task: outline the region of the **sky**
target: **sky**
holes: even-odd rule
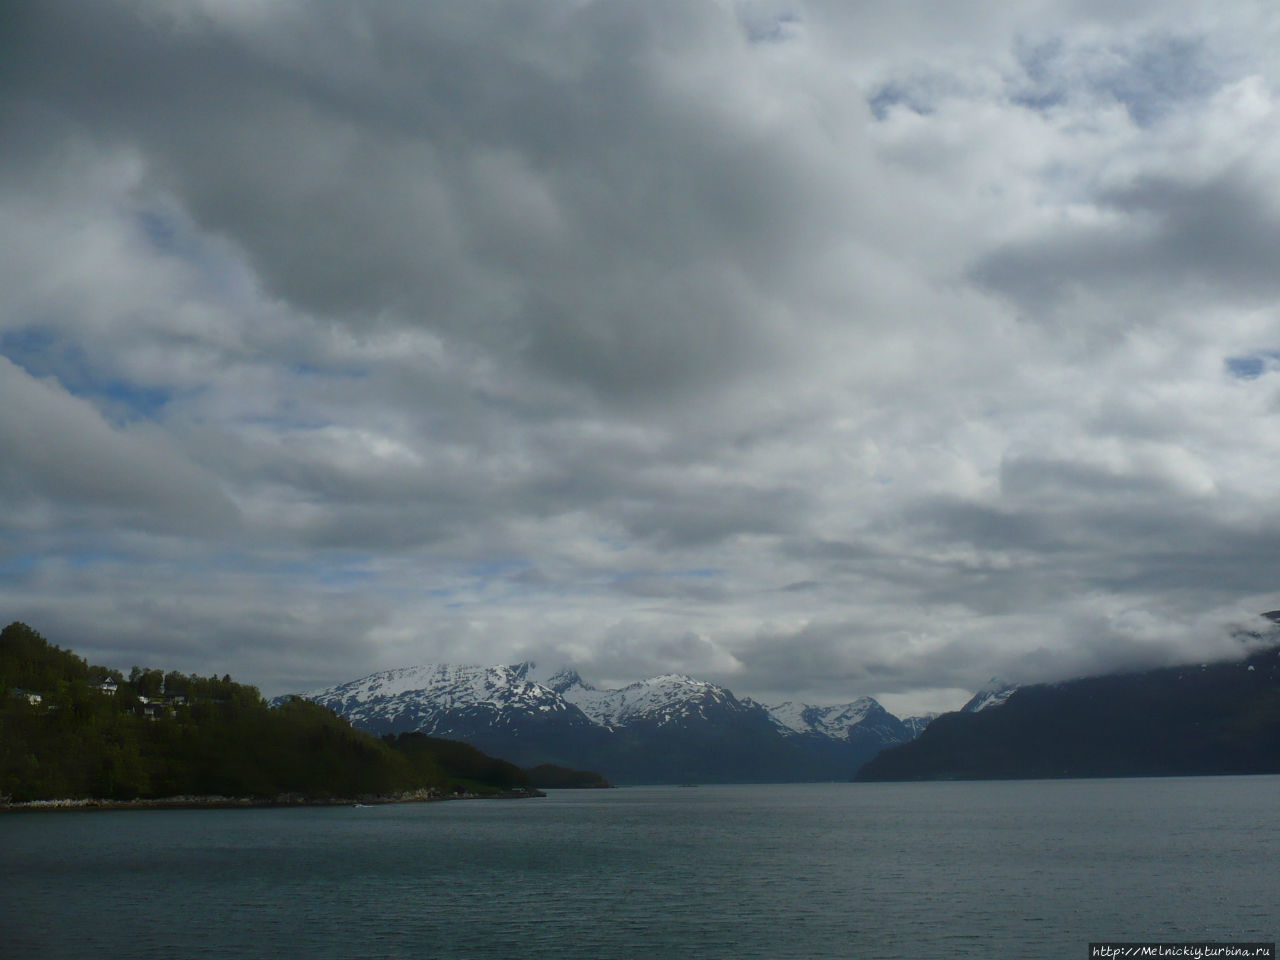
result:
[[[1034,0],[1021,4],[906,0],[405,0],[9,0],[0,11],[0,620],[21,620],[94,663],[233,675],[273,696],[425,661],[557,664],[607,686],[673,671],[715,681],[764,702],[836,703],[871,694],[899,713],[953,708],[993,677],[1030,682],[1237,654],[1280,598],[1280,8],[1261,0]]]

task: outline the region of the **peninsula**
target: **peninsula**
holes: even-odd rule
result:
[[[357,729],[322,706],[295,697],[272,708],[255,689],[226,677],[204,677],[135,667],[127,677],[121,671],[87,664],[84,659],[51,643],[26,624],[14,622],[0,630],[0,807],[54,809],[185,806],[190,807],[405,802],[470,797],[540,797],[527,772],[464,743],[415,733],[379,738]]]

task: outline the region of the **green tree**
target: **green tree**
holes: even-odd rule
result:
[[[161,669],[144,669],[134,665],[129,678],[130,683],[135,687],[137,694],[148,698],[161,696],[165,675]]]

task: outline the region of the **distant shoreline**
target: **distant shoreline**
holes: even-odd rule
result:
[[[399,794],[351,797],[345,798],[317,797],[289,794],[269,798],[255,797],[230,797],[218,795],[184,796],[122,800],[93,798],[40,800],[0,803],[0,812],[87,810],[211,809],[270,808],[274,807],[367,806],[412,803],[425,803],[467,799],[522,799],[545,797],[545,793],[532,787],[489,794],[467,793],[444,793],[433,790],[411,791]]]

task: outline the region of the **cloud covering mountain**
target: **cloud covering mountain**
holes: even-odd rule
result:
[[[1030,682],[1230,652],[1236,628],[1277,604],[1274,572],[1280,540],[1280,359],[1278,13],[1248,2],[953,4],[682,0],[523,0],[398,4],[277,0],[16,0],[0,17],[0,606],[101,661],[229,670],[275,694],[409,662],[567,662],[608,684],[671,671],[706,677],[767,702],[833,703],[873,694],[898,714],[959,704],[992,674]]]

